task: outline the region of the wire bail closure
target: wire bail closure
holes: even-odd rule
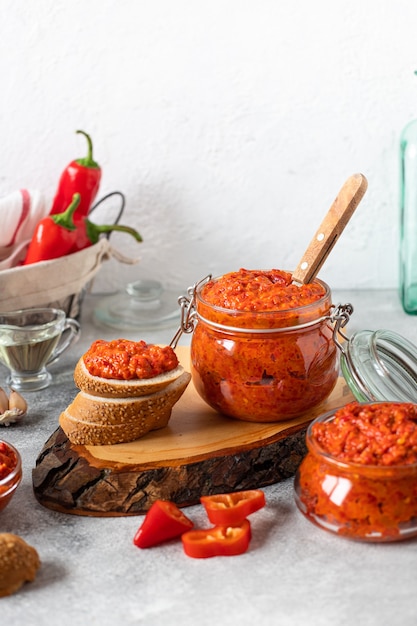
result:
[[[354,309],[353,305],[349,303],[343,304],[345,305],[340,304],[336,305],[333,311],[329,317],[329,320],[334,323],[333,336],[334,341],[336,345],[344,355],[345,354],[345,350],[343,346],[338,339],[339,334],[344,340],[348,342],[349,338],[343,333],[341,329],[343,329],[349,321]]]
[[[191,334],[194,330],[196,323],[197,312],[195,306],[197,290],[212,279],[212,275],[210,274],[206,276],[206,277],[195,283],[187,289],[187,295],[180,296],[178,299],[178,303],[181,311],[181,315],[180,326],[169,345],[174,349],[175,349],[182,334]]]

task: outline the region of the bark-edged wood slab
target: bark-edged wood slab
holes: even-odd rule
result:
[[[169,499],[181,507],[196,504],[201,500],[199,496],[262,487],[278,482],[293,475],[306,452],[305,433],[308,425],[317,415],[354,400],[343,379],[339,380],[331,396],[319,407],[298,419],[284,422],[261,424],[230,419],[215,412],[202,401],[191,383],[175,407],[167,427],[153,432],[134,442],[109,446],[76,446],[70,443],[61,428],[57,428],[45,444],[37,459],[32,475],[34,493],[38,501],[47,508],[77,515],[102,516],[144,515],[156,499]],[[188,348],[179,347],[177,351],[181,361],[187,367]]]

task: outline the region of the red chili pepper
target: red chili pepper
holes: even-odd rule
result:
[[[134,538],[133,543],[140,548],[146,548],[151,547],[173,538],[178,537],[193,527],[193,523],[173,502],[162,500],[156,500],[148,511],[142,524],[138,530]]]
[[[54,259],[69,254],[73,247],[77,234],[77,230],[73,219],[73,215],[80,203],[80,194],[74,194],[71,202],[65,211],[59,214],[46,216],[38,224],[33,235],[27,251],[26,257],[23,263],[25,265],[35,263],[41,261]]]
[[[259,490],[249,490],[227,494],[221,494],[210,496],[202,496],[200,499],[205,509],[210,522],[216,525],[233,526],[241,524],[245,518],[249,515],[265,506],[265,496],[263,491]]]
[[[110,225],[98,225],[85,218],[80,221],[76,222],[77,230],[77,236],[75,239],[71,252],[75,252],[86,248],[98,242],[101,234],[116,231],[124,232],[133,236],[138,242],[142,241],[141,235],[134,229],[130,227],[116,224]]]
[[[61,175],[50,213],[51,215],[63,212],[72,200],[74,193],[80,193],[81,200],[74,219],[76,220],[86,217],[97,194],[99,189],[101,178],[101,169],[97,162],[93,160],[93,150],[92,141],[89,135],[80,129],[75,132],[85,136],[88,143],[88,152],[86,157],[72,161],[65,169]]]
[[[184,533],[181,537],[184,551],[188,556],[195,558],[207,558],[217,556],[233,556],[241,554],[247,551],[250,543],[251,535],[251,529],[250,522],[245,519],[242,523],[236,526],[216,526],[210,529],[200,530],[191,530]]]

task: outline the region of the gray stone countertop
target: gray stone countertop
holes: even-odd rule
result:
[[[180,540],[146,550],[140,550],[133,545],[133,537],[144,517],[87,517],[55,512],[40,505],[33,495],[31,473],[43,444],[57,427],[59,414],[76,394],[72,373],[76,361],[94,339],[121,336],[127,333],[97,327],[91,322],[96,296],[89,295],[84,302],[82,316],[82,337],[52,369],[53,384],[46,390],[28,395],[30,413],[21,424],[0,429],[0,437],[16,445],[23,458],[23,480],[11,503],[0,515],[0,531],[18,534],[38,550],[42,564],[35,581],[26,585],[15,595],[0,599],[1,623],[10,626],[82,625],[211,626],[253,626],[331,626],[391,626],[395,624],[414,626],[417,622],[416,582],[417,578],[417,541],[382,544],[356,543],[327,533],[306,521],[296,508],[293,497],[293,478],[264,489],[268,505],[251,517],[253,537],[249,551],[241,556],[194,559],[185,556]],[[403,314],[396,291],[335,291],[334,302],[352,302],[356,309],[346,330],[387,328],[400,333],[417,344],[417,318]],[[132,338],[168,344],[176,328],[141,334]],[[201,505],[185,509],[198,527],[208,525]],[[4,386],[6,371],[0,367],[0,386]],[[184,336],[180,343],[187,343],[190,336]]]

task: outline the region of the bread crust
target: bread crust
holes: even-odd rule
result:
[[[151,431],[165,427],[169,422],[171,411],[143,421],[133,421],[129,424],[122,424],[106,425],[83,422],[74,417],[66,410],[60,415],[59,422],[61,427],[64,431],[71,442],[76,445],[112,445],[120,443],[127,443],[139,439]]]
[[[110,398],[124,398],[145,396],[159,391],[165,388],[182,375],[185,371],[182,365],[179,364],[175,369],[150,379],[132,379],[128,380],[108,379],[92,375],[88,372],[82,356],[77,363],[74,372],[74,380],[77,387],[81,390],[92,395]]]
[[[108,445],[133,441],[153,430],[163,428],[167,425],[171,415],[172,408],[184,392],[191,379],[191,374],[183,370],[182,374],[163,389],[157,392],[145,396],[121,398],[115,398],[101,397],[81,391],[77,395],[67,409],[61,413],[59,420],[60,425],[71,443],[78,445]]]

